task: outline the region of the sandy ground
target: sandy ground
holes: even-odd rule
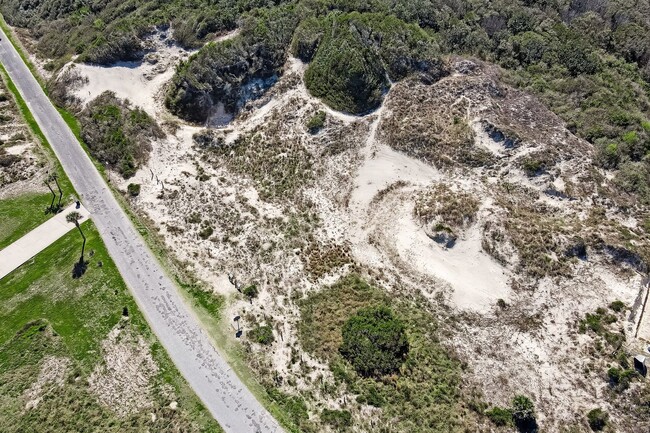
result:
[[[123,329],[121,322],[113,329],[102,343],[102,350],[104,362],[97,365],[88,379],[89,387],[98,397],[102,403],[112,408],[118,415],[125,416],[153,406],[153,401],[151,380],[159,370],[152,357],[147,344],[141,336],[135,336],[127,329]]]
[[[75,211],[79,212],[81,216],[80,223],[84,222],[89,216],[89,212],[82,206],[77,209],[74,203],[62,211],[25,235],[7,247],[0,251],[0,278],[2,278],[46,248],[71,230],[75,229],[75,225],[71,223],[66,222],[66,217],[70,212]]]
[[[88,78],[88,82],[75,89],[74,93],[84,104],[106,91],[114,91],[119,98],[128,100],[134,105],[143,109],[152,116],[159,118],[164,112],[160,96],[163,87],[174,74],[176,66],[180,61],[185,60],[197,50],[186,50],[175,44],[171,38],[171,30],[155,34],[147,40],[153,51],[145,56],[145,60],[137,62],[120,62],[108,67],[95,65],[71,63],[65,66],[62,71],[71,66],[83,76]],[[237,35],[238,29],[216,39],[219,41],[229,39]]]
[[[70,363],[70,359],[51,356],[47,356],[42,362],[41,368],[38,376],[36,380],[23,394],[23,399],[26,401],[25,408],[30,409],[37,407],[47,393],[63,386],[67,374],[69,369]]]
[[[534,290],[513,289],[514,267],[501,264],[483,250],[484,223],[502,218],[491,189],[506,181],[539,192],[538,201],[561,213],[586,216],[585,205],[543,193],[548,187],[563,192],[568,181],[579,184],[580,161],[563,164],[557,177],[527,178],[515,164],[516,159],[542,149],[545,144],[532,140],[510,151],[490,138],[481,127],[489,105],[468,108],[467,116],[477,144],[501,159],[502,163],[489,173],[478,170],[441,170],[389,147],[376,136],[379,124],[390,113],[383,108],[362,118],[333,111],[309,95],[300,79],[286,90],[260,99],[223,130],[227,144],[255,131],[264,134],[269,124],[281,125],[283,139],[298,139],[315,158],[315,181],[305,185],[296,201],[261,200],[251,178],[229,170],[226,156],[211,165],[208,157],[193,145],[192,135],[202,129],[181,123],[177,132],[154,144],[149,163],[127,182],[118,181],[123,190],[129,181],[142,184],[141,195],[132,201],[135,207],[156,223],[171,252],[211,289],[231,298],[225,316],[239,315],[264,323],[275,323],[274,333],[278,342],[267,355],[275,372],[299,375],[287,364],[296,341],[295,328],[298,313],[287,300],[296,289],[306,293],[333,282],[348,269],[344,265],[315,280],[307,275],[301,253],[277,227],[289,220],[306,201],[319,220],[305,235],[321,246],[342,245],[349,249],[354,262],[380,275],[387,288],[405,285],[433,299],[440,293],[462,319],[450,344],[461,357],[472,360],[468,376],[477,382],[490,402],[505,405],[515,392],[533,395],[542,421],[549,420],[551,432],[591,406],[599,405],[606,385],[600,377],[576,375],[576,369],[586,364],[585,347],[591,344],[586,336],[576,336],[575,325],[586,314],[618,298],[631,306],[639,294],[640,280],[626,273],[611,272],[611,263],[596,260],[574,264],[574,280],[544,278]],[[166,45],[157,52],[158,64],[121,65],[111,68],[77,66],[90,81],[77,92],[84,101],[109,89],[139,105],[160,120],[170,119],[160,100],[161,88],[173,72],[173,63],[186,54]],[[454,247],[446,249],[430,239],[413,213],[416,196],[435,182],[453,183],[473,192],[482,202],[475,222],[462,233]],[[240,283],[256,280],[262,292],[254,305],[238,296],[227,275],[232,273]],[[317,108],[326,111],[329,125],[321,135],[312,138],[305,132],[305,122]],[[206,239],[198,237],[198,227],[187,222],[193,212],[214,226],[214,234]],[[323,157],[324,142],[333,141],[335,131],[345,137],[346,151]],[[302,75],[305,65],[292,58],[280,83]],[[314,376],[328,373],[327,367],[305,356]],[[496,305],[499,298],[509,306],[501,312]],[[308,383],[299,378],[297,388],[308,389]],[[558,140],[561,134],[551,131],[548,140]],[[197,180],[199,171],[210,176],[206,181]],[[625,323],[626,329],[634,329],[634,319]],[[649,327],[646,318],[641,333]]]
[[[8,98],[0,103],[0,112],[9,119],[0,123],[0,155],[10,155],[18,158],[10,164],[0,164],[0,199],[19,195],[24,193],[45,190],[42,182],[51,166],[41,149],[37,146],[29,129],[22,118],[13,99]],[[1,92],[6,95],[9,91],[5,88],[4,84],[0,84]]]

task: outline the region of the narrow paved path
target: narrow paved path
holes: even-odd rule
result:
[[[0,251],[0,280],[4,277],[67,233],[71,230],[75,228],[75,224],[66,222],[66,216],[72,211],[78,211],[82,217],[79,221],[80,223],[86,220],[89,215],[88,211],[82,206],[77,210],[76,204],[72,204],[61,212],[51,218],[22,237]]]
[[[262,406],[234,373],[212,345],[210,340],[181,298],[175,285],[165,273],[117,201],[67,125],[47,97],[4,33],[0,31],[0,60],[25,100],[85,205],[93,216],[93,220],[121,274],[151,326],[173,361],[195,392],[226,432],[238,433],[259,432],[282,432],[278,424]]]

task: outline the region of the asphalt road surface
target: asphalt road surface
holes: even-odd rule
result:
[[[180,297],[177,287],[166,274],[106,185],[103,179],[64,121],[45,94],[4,33],[0,29],[0,60],[27,103],[31,111],[77,191],[81,194],[81,201],[90,212],[111,256],[151,327],[186,380],[225,431],[235,433],[260,432],[283,432],[277,422],[260,404],[229,367],[214,347],[206,333]]]

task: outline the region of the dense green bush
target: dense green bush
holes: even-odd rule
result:
[[[315,134],[322,129],[325,123],[326,118],[326,114],[324,111],[320,110],[310,118],[307,124],[307,128],[311,134]]]
[[[310,92],[335,109],[346,112],[360,114],[378,107],[381,101],[383,93],[388,89],[388,83],[381,62],[368,47],[351,37],[346,39],[338,35],[337,41],[331,43],[327,41],[320,47],[314,59],[305,73],[305,82]]]
[[[632,379],[636,377],[637,375],[636,371],[632,369],[628,369],[615,367],[608,368],[607,374],[609,381],[611,387],[615,390],[619,392],[626,390],[629,386]]]
[[[522,395],[518,395],[513,398],[511,411],[513,420],[518,429],[523,432],[535,431],[537,426],[535,415],[534,404],[528,397]]]
[[[82,138],[88,146],[92,155],[99,161],[118,171],[125,179],[133,176],[140,164],[146,162],[151,146],[150,141],[155,138],[162,138],[164,134],[155,121],[145,112],[139,108],[133,108],[128,101],[122,101],[112,92],[105,92],[88,104],[81,114],[80,118]]]
[[[255,284],[251,284],[246,287],[242,290],[242,292],[249,300],[255,298],[258,294],[258,290],[256,285]]]
[[[608,413],[599,408],[597,408],[588,412],[587,415],[588,424],[593,431],[601,431],[606,427],[608,419]]]
[[[609,308],[616,312],[620,313],[621,312],[625,310],[626,306],[624,302],[619,300],[615,300],[609,304]]]
[[[240,34],[234,38],[218,43],[209,43],[186,62],[180,64],[173,78],[165,100],[166,105],[172,112],[185,119],[196,122],[205,122],[209,117],[214,106],[222,103],[227,112],[233,113],[255,92],[246,87],[256,82],[262,90],[275,80],[285,62],[287,50],[297,23],[297,17],[291,5],[283,7],[257,9],[246,16],[243,20]]]
[[[235,29],[243,13],[263,5],[270,6],[280,4],[285,0],[272,0],[263,3],[257,0],[153,0],[99,1],[91,2],[84,0],[75,1],[43,0],[28,2],[17,0],[0,1],[0,11],[11,25],[27,28],[38,42],[37,50],[43,57],[56,59],[79,53],[81,61],[104,63],[141,58],[143,52],[142,39],[156,27],[167,28],[171,22],[174,38],[184,47],[196,49],[216,35]]]
[[[419,72],[425,75],[425,79],[432,81],[442,74],[441,64],[437,57],[439,50],[433,39],[417,25],[408,24],[394,17],[381,14],[362,14],[354,12],[349,14],[330,13],[319,22],[312,20],[300,27],[293,40],[294,54],[311,62],[305,74],[305,83],[310,92],[337,110],[360,114],[376,108],[381,102],[383,94],[389,87],[389,80],[398,80],[413,72]]]
[[[127,186],[127,190],[128,194],[132,197],[136,197],[140,194],[141,186],[140,184],[133,183],[129,183]]]
[[[294,34],[292,40],[291,51],[294,56],[305,62],[311,61],[317,49],[325,30],[324,21],[314,17],[310,17],[300,22]]]
[[[348,360],[359,374],[366,377],[372,376],[376,377],[397,372],[404,361],[409,350],[409,346],[404,326],[388,307],[380,306],[361,309],[345,323],[342,332],[343,341],[340,350],[341,355]]]

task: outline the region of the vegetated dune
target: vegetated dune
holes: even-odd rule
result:
[[[226,315],[241,315],[243,328],[250,331],[249,363],[262,382],[286,396],[273,394],[278,401],[303,389],[312,389],[312,397],[302,397],[308,414],[324,402],[351,413],[351,422],[366,431],[397,407],[392,403],[380,410],[367,403],[341,405],[356,398],[352,383],[341,382],[331,373],[332,363],[302,351],[300,301],[350,273],[358,273],[397,300],[422,298],[430,319],[437,318],[446,348],[461,359],[473,359],[463,375],[467,385],[454,385],[459,403],[477,391],[489,405],[506,405],[517,392],[531,396],[536,404],[538,422],[547,428],[581,420],[578,405],[606,407],[622,428],[642,421],[641,412],[623,413],[613,397],[595,398],[592,390],[610,388],[601,375],[607,370],[609,340],[588,329],[581,335],[578,325],[585,316],[617,299],[632,307],[642,285],[635,271],[642,271],[646,235],[629,223],[642,214],[622,214],[613,200],[617,184],[593,168],[594,148],[566,130],[562,121],[531,96],[502,83],[499,69],[476,61],[451,59],[446,66],[452,74],[430,85],[413,78],[393,85],[380,109],[363,118],[333,112],[308,93],[302,78],[307,65],[294,58],[284,66],[285,74],[261,99],[246,104],[237,118],[224,129],[211,131],[181,123],[165,139],[154,142],[148,163],[128,182],[141,183],[141,192],[133,204],[159,228],[173,254],[213,290],[228,297],[252,283],[257,287],[254,299],[233,297]],[[626,333],[632,332],[639,312],[636,308],[629,319],[622,315],[612,316]],[[459,423],[474,426],[492,422],[477,413],[464,414]],[[582,353],[592,367],[576,375],[574,357]],[[335,391],[315,391],[313,379],[320,375]],[[632,383],[632,390],[616,398],[633,401],[643,383]],[[320,129],[310,132],[310,119],[322,111]],[[313,425],[323,421],[296,415],[297,424]],[[265,326],[270,326],[273,339],[257,337]],[[639,347],[632,337],[624,350],[630,354]],[[272,378],[272,370],[286,378],[280,386]],[[587,355],[598,340],[602,354]],[[408,301],[400,315],[411,315]],[[166,115],[157,107],[156,115],[161,121]],[[91,83],[93,69],[85,69]]]
[[[224,317],[238,316],[243,335],[241,343],[249,367],[295,426],[307,432],[352,426],[359,431],[375,431],[380,424],[391,431],[442,431],[491,429],[503,425],[589,431],[595,413],[621,432],[648,427],[648,383],[634,374],[630,358],[647,346],[649,314],[643,315],[650,244],[647,218],[649,118],[645,51],[631,35],[648,33],[641,7],[632,11],[613,1],[608,7],[573,2],[569,5],[451,5],[446,2],[406,2],[387,17],[388,2],[377,1],[360,13],[344,1],[321,8],[306,2],[256,10],[243,16],[239,32],[229,41],[209,43],[181,64],[165,89],[170,70],[142,62],[118,71],[145,85],[117,90],[119,98],[133,98],[162,125],[168,136],[154,141],[148,162],[127,182],[142,186],[132,203],[158,229],[182,269],[203,281],[205,291],[229,298]],[[373,367],[357,369],[359,358],[340,351],[343,328],[362,310],[388,304],[411,344],[398,370],[380,377],[366,377]],[[75,91],[84,104],[113,85],[98,78],[108,70],[85,65],[78,68],[89,81]],[[155,45],[157,33],[139,38],[156,49],[156,58],[171,66],[174,47]],[[314,334],[326,342],[327,354],[313,345]],[[491,63],[456,54],[473,52]]]
[[[13,96],[5,85],[4,81],[0,81],[0,199],[18,196],[22,194],[48,191],[41,184],[45,179],[48,172],[53,166],[45,157],[36,142],[28,126],[22,117]]]

